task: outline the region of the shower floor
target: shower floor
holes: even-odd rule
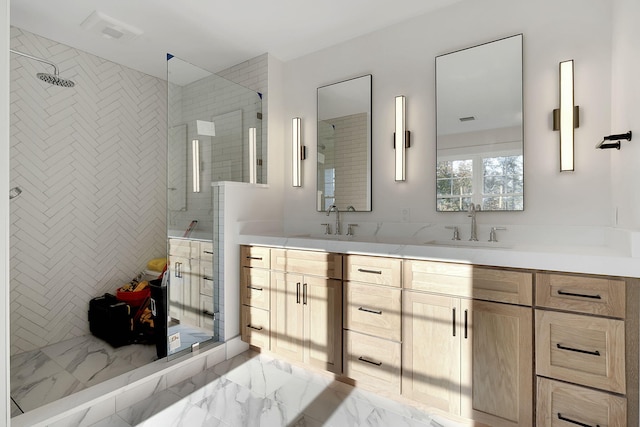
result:
[[[36,408],[150,363],[157,359],[155,344],[134,344],[116,348],[111,347],[107,342],[90,335],[58,343],[36,350],[12,356],[10,361],[11,399],[12,417]]]

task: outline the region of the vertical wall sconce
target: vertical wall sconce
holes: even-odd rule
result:
[[[306,159],[306,147],[302,145],[301,136],[301,118],[297,117],[292,119],[292,187],[302,187],[301,176],[301,161]]]
[[[406,109],[405,96],[397,96],[395,99],[395,130],[394,137],[395,159],[395,181],[405,181],[406,155],[406,148],[410,147],[410,132],[406,128]]]
[[[253,128],[249,128],[249,182],[255,184],[257,181],[257,172],[256,149],[256,128],[251,127]]]
[[[574,171],[574,129],[579,127],[579,107],[574,105],[574,64],[573,60],[560,62],[559,67],[559,87],[560,108],[553,111],[553,129],[560,132],[560,171]]]
[[[198,139],[194,139],[192,142],[192,188],[194,193],[200,193],[200,148]]]

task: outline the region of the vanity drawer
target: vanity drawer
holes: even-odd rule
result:
[[[278,249],[271,250],[271,270],[284,271],[294,273],[339,279],[342,279],[342,255],[333,253],[323,252],[292,250]]]
[[[401,289],[350,282],[345,282],[343,299],[344,305],[344,328],[356,331],[378,336],[397,341],[401,341]]]
[[[191,258],[192,256],[197,254],[197,252],[193,253],[192,250],[192,243],[198,244],[194,242],[184,239],[169,239],[169,255],[186,258]]]
[[[536,306],[552,308],[619,318],[625,318],[625,280],[620,280],[574,275],[543,273],[537,273],[536,278],[537,287],[536,300]]]
[[[399,287],[401,286],[401,278],[402,260],[394,258],[389,258],[368,256],[346,255],[344,277],[345,280]]]
[[[266,247],[252,246],[241,246],[241,267],[249,267],[262,268],[266,269],[270,268],[270,253],[271,249]]]
[[[255,269],[246,267],[242,267],[241,290],[241,303],[247,305],[268,310],[270,309],[270,272],[267,270]]]
[[[401,344],[399,343],[350,331],[344,331],[345,348],[344,353],[344,375],[352,379],[366,384],[371,388],[378,389],[400,395],[401,371]]]
[[[199,249],[200,259],[201,263],[213,263],[213,246],[212,242],[206,242],[202,241],[204,242],[199,242]]]
[[[626,390],[625,375],[625,326],[623,321],[584,315],[536,310],[536,366],[537,374],[595,388],[624,394]]]
[[[269,311],[250,306],[242,305],[241,310],[241,337],[243,341],[249,344],[268,350],[270,349],[270,339],[269,330],[270,320]]]
[[[209,296],[213,296],[213,262],[207,262],[203,263],[201,262],[199,267],[200,269],[200,294]]]
[[[540,427],[580,425],[584,426],[595,426],[622,427],[627,426],[627,402],[625,398],[602,392],[539,377],[537,393],[537,416],[536,425]]]
[[[531,306],[533,301],[532,292],[533,277],[531,272],[498,269],[494,268],[478,267],[466,264],[460,264],[414,260],[404,261],[404,281],[403,286],[408,289],[431,292],[463,297],[515,304]]]

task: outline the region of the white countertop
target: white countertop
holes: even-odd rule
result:
[[[240,234],[238,240],[240,244],[269,246],[296,249],[323,250],[331,252],[413,258],[439,261],[465,263],[481,265],[605,275],[640,278],[640,258],[635,258],[607,246],[511,245],[501,243],[453,241],[439,240],[434,242],[427,239],[386,237],[352,236],[286,236],[275,234],[262,233],[260,234]]]

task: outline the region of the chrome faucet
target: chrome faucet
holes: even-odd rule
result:
[[[336,205],[334,204],[330,206],[329,207],[326,212],[326,215],[329,216],[332,211],[335,211],[336,215],[336,220],[335,224],[334,233],[335,235],[339,235],[341,234],[340,227],[340,215],[339,217],[340,212]]]
[[[476,213],[481,210],[481,206],[479,204],[475,206],[472,202],[469,206],[468,211],[468,215],[471,219],[471,234],[469,240],[470,241],[478,241],[477,234],[477,232]]]

